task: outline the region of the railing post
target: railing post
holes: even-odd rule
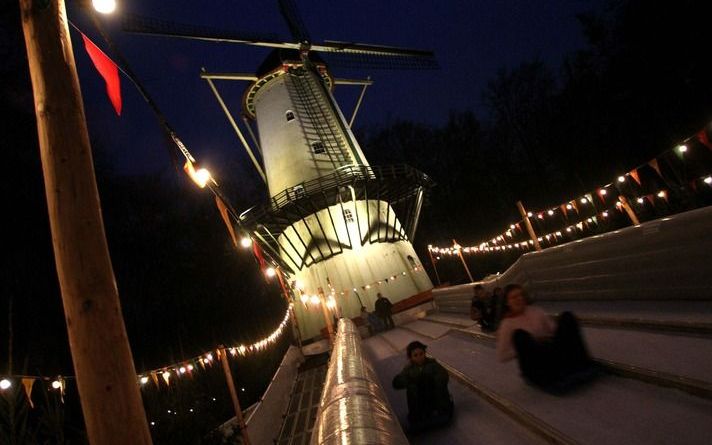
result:
[[[525,223],[527,230],[536,250],[540,251],[542,250],[537,237],[530,220],[526,211],[521,201],[517,201],[516,205]]]
[[[453,245],[458,253],[458,254],[466,272],[469,278],[471,283],[475,282],[474,281],[468,266],[466,262],[462,253],[462,249],[455,239],[453,239]]]

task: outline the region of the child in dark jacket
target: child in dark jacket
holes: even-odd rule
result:
[[[409,362],[393,380],[393,387],[397,389],[406,389],[408,407],[409,411],[408,418],[411,431],[417,431],[443,425],[449,422],[452,417],[454,408],[451,395],[448,390],[449,375],[445,368],[434,359],[426,356],[425,351],[427,346],[420,342],[415,341],[408,344],[407,351]]]

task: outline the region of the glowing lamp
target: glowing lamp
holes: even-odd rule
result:
[[[533,213],[532,212],[528,212],[527,215],[528,217],[532,217],[533,215]]]
[[[712,176],[705,177],[703,181],[707,184],[712,184]]]
[[[600,191],[599,189],[599,193],[601,196],[605,196],[607,193],[607,191],[605,189],[601,189]]]
[[[143,386],[144,385],[148,382],[149,378],[145,376],[143,376],[140,378],[140,382]]]
[[[679,153],[685,153],[687,150],[687,146],[685,145],[679,145],[677,148]]]
[[[115,11],[116,7],[116,0],[92,0],[92,4],[95,10],[100,13],[105,14],[109,14]]]
[[[623,176],[619,176],[618,178],[618,182],[621,183],[625,182],[625,177]]]
[[[314,305],[318,305],[320,302],[320,300],[318,296],[316,295],[312,295],[310,298],[310,303]]]
[[[657,196],[661,198],[665,198],[666,194],[666,192],[662,190],[658,192]]]
[[[9,389],[12,385],[11,381],[7,379],[3,379],[1,380],[0,381],[0,388],[1,390],[5,390]]]
[[[252,241],[251,238],[247,237],[243,237],[242,239],[241,237],[240,243],[243,248],[248,248],[252,245]]]
[[[552,210],[550,210],[547,212],[549,216],[552,216],[554,213],[554,211]]]
[[[567,204],[566,206],[567,210],[570,210],[574,207],[570,204]]]
[[[588,202],[587,198],[583,197],[585,198],[581,198],[580,201],[582,204],[586,204]]]
[[[268,267],[265,271],[266,276],[272,278],[270,277],[274,277],[276,274],[276,270],[272,267]]]
[[[61,382],[57,380],[56,380],[51,383],[51,387],[54,389],[60,389],[62,386]]]
[[[642,204],[644,203],[644,199],[642,198],[638,198],[637,201],[638,203]]]
[[[184,374],[186,372],[186,368],[182,366],[179,369],[179,373],[182,374]]]
[[[204,188],[211,179],[212,179],[209,171],[205,168],[200,168],[196,170],[193,165],[192,161],[187,161],[184,165],[184,170],[189,176],[200,188]]]

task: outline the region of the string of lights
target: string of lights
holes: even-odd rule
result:
[[[281,336],[289,323],[292,306],[290,303],[281,322],[270,334],[252,343],[246,344],[239,344],[228,347],[220,346],[196,356],[182,361],[143,372],[136,376],[138,383],[143,386],[153,381],[156,387],[160,389],[159,376],[165,383],[165,387],[169,386],[172,378],[176,377],[191,376],[199,367],[203,369],[214,364],[215,360],[220,358],[220,354],[224,352],[234,357],[244,356],[264,350],[269,346],[275,343]],[[29,392],[35,381],[49,382],[50,388],[60,391],[63,395],[66,385],[66,380],[75,379],[75,376],[64,376],[60,375],[52,378],[46,376],[13,374],[0,376],[0,391],[9,390],[16,382],[20,382]]]
[[[565,226],[546,235],[537,237],[539,242],[545,240],[558,239],[557,233],[564,231],[570,232],[593,217],[599,217],[604,212],[597,212],[595,216],[586,218],[574,224],[570,224],[570,214],[579,215],[586,211],[590,213],[589,208],[598,211],[600,206],[605,206],[607,211],[611,211],[611,204],[615,202],[615,208],[622,211],[627,200],[634,201],[640,205],[645,205],[646,200],[652,204],[656,198],[667,201],[670,191],[661,187],[657,192],[640,195],[625,192],[622,188],[632,181],[640,187],[641,181],[638,171],[647,165],[656,172],[659,178],[663,178],[659,161],[673,154],[683,160],[691,148],[691,144],[695,139],[699,141],[701,146],[712,150],[712,145],[709,140],[705,128],[672,149],[668,149],[646,163],[641,164],[610,182],[590,192],[543,210],[527,212],[526,217],[508,225],[508,228],[488,239],[463,247],[456,243],[450,246],[427,246],[431,253],[449,255],[461,253],[482,253],[497,252],[517,248],[532,248],[534,244],[533,239],[517,242],[513,241],[519,234],[526,235],[526,229],[523,225],[526,220],[544,222],[548,220],[559,220],[565,222]],[[708,186],[712,186],[712,175],[708,174],[697,178],[693,182],[700,182]]]

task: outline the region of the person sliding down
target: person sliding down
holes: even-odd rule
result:
[[[591,379],[595,374],[595,370],[581,334],[577,319],[570,311],[562,313],[557,323],[540,308],[528,305],[524,290],[520,285],[512,284],[505,288],[504,294],[509,310],[507,316],[503,319],[497,332],[496,354],[501,363],[517,357],[521,373],[527,382],[550,392],[561,393]]]
[[[452,417],[454,407],[451,395],[448,390],[448,383],[449,377],[448,373],[435,359],[426,356],[426,345],[418,341],[413,341],[407,347],[408,363],[399,374],[394,377],[392,384],[395,389],[406,389],[407,401],[409,411],[408,416],[410,431],[414,432],[446,424]]]

